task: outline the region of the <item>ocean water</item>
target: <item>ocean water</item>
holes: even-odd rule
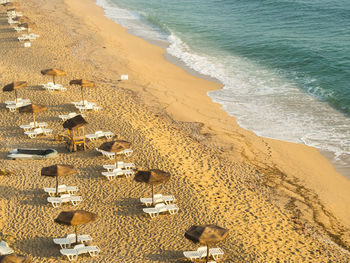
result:
[[[242,127],[249,129],[262,136],[293,142],[302,143],[333,153],[334,162],[350,168],[350,6],[348,0],[179,0],[96,0],[97,4],[103,7],[107,17],[127,28],[131,33],[149,40],[163,41],[168,44],[167,52],[181,60],[189,67],[205,75],[218,79],[224,85],[223,89],[207,93],[213,100],[221,104],[228,113],[236,118]]]

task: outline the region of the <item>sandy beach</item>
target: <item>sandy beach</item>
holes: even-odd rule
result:
[[[93,258],[85,255],[78,260],[88,262],[185,262],[182,252],[199,247],[184,238],[184,233],[191,225],[213,223],[229,229],[229,237],[217,245],[225,251],[224,262],[350,262],[350,181],[336,171],[330,162],[314,148],[260,137],[238,126],[235,120],[224,111],[206,95],[208,91],[221,88],[221,84],[194,76],[163,58],[166,50],[127,33],[125,29],[104,16],[104,11],[91,0],[29,0],[19,1],[21,11],[39,26],[33,31],[41,36],[27,49],[15,38],[19,35],[7,24],[6,7],[0,7],[0,65],[2,86],[17,80],[27,80],[30,87],[18,91],[19,97],[28,98],[35,104],[47,105],[47,112],[37,114],[37,120],[47,122],[55,135],[33,139],[26,138],[19,126],[31,122],[31,114],[9,113],[3,102],[14,97],[13,93],[2,93],[0,117],[0,168],[14,171],[14,175],[0,177],[0,239],[4,240],[18,253],[32,256],[32,262],[69,262],[59,253],[59,247],[52,242],[52,238],[63,237],[74,229],[58,225],[53,221],[61,211],[75,209],[70,204],[55,209],[47,203],[43,187],[54,186],[55,179],[40,177],[40,169],[45,166],[61,163],[75,165],[78,174],[60,179],[60,183],[79,186],[83,202],[77,207],[99,214],[97,221],[81,226],[79,232],[92,235],[94,244],[101,248],[100,256]],[[85,97],[102,107],[102,111],[87,113],[87,134],[99,130],[115,132],[117,138],[132,142],[133,156],[124,160],[132,162],[140,169],[159,168],[172,174],[171,181],[157,187],[158,193],[175,195],[180,211],[175,215],[166,215],[151,219],[143,214],[139,198],[151,196],[151,187],[122,177],[109,183],[102,175],[102,165],[112,163],[94,150],[105,140],[89,142],[87,150],[69,154],[63,142],[55,139],[56,135],[64,131],[58,115],[76,111],[70,101],[81,101],[80,88],[68,85],[70,80],[78,78],[92,80],[97,84],[97,88],[86,88]],[[54,148],[59,152],[59,158],[48,160],[6,160],[9,150],[19,147]],[[41,75],[40,69],[59,68],[67,71],[67,76],[57,78],[57,82],[68,88],[66,92],[47,92],[37,85],[51,81],[51,77]],[[129,81],[120,81],[121,74],[129,74]]]

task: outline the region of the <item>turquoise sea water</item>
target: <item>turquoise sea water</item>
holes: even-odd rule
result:
[[[209,76],[216,78],[224,84],[224,89],[207,94],[215,101],[219,102],[228,113],[237,118],[241,126],[251,129],[259,135],[288,141],[304,143],[334,153],[335,160],[349,166],[350,142],[350,6],[348,1],[341,0],[178,0],[96,0],[105,10],[107,17],[128,28],[131,33],[150,40],[159,40],[169,43],[168,53],[180,59],[193,69]]]

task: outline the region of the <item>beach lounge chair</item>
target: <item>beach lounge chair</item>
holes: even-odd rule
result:
[[[115,153],[113,152],[109,152],[102,150],[98,148],[94,148],[99,152],[105,157],[109,159],[114,160],[115,158]]]
[[[184,256],[192,261],[203,258],[207,256],[207,247],[205,246],[201,247],[200,247],[195,251],[185,251],[183,252]],[[221,260],[223,257],[224,253],[222,249],[220,248],[209,248],[209,255],[213,257],[214,260]],[[211,261],[214,262],[216,261]]]
[[[97,104],[93,102],[89,102],[86,100],[78,102],[71,102],[75,107],[78,106],[84,106],[88,105],[97,106]]]
[[[22,125],[19,127],[25,130],[23,131],[29,131],[33,129],[34,129],[34,122],[31,122],[27,125]],[[47,123],[46,122],[42,122],[38,123],[37,121],[36,126],[36,127],[41,128],[43,128],[47,127]]]
[[[154,199],[155,199],[154,201],[156,204],[161,203],[165,203],[167,205],[174,204],[174,203],[176,200],[174,196],[170,195],[164,196],[161,194],[155,194]],[[140,202],[145,205],[147,206],[151,206],[152,204],[152,198],[140,198]]]
[[[74,234],[68,234],[67,237],[63,238],[54,238],[53,241],[55,244],[60,245],[61,248],[70,248],[72,244],[74,244],[76,240],[76,235]],[[92,239],[90,235],[78,235],[78,242],[83,244],[86,245],[90,242],[92,241]]]
[[[44,134],[45,136],[50,135],[51,135],[53,131],[52,130],[52,129],[41,128],[37,128],[32,131],[27,131],[23,133],[28,136],[28,137],[32,139],[37,137],[37,135]]]
[[[60,196],[62,197],[48,197],[47,200],[50,204],[51,203],[54,208],[56,208],[60,206],[64,203],[66,203],[71,202],[73,206],[79,205],[82,201],[82,197],[80,196],[72,196],[69,194],[64,194]]]
[[[129,149],[126,149],[124,150],[116,153],[119,155],[125,155],[127,157],[131,157],[132,156],[133,150]]]
[[[114,135],[114,133],[109,131],[105,132],[101,131],[97,131],[93,134],[87,134],[86,137],[88,139],[91,141],[93,141],[97,139],[105,137],[107,139],[111,139]]]
[[[54,84],[53,82],[49,82],[46,84],[41,84],[41,86],[45,89],[49,91],[66,91],[67,89],[68,88],[64,88],[63,85],[59,84]]]
[[[25,27],[21,27],[15,26],[13,27],[16,32],[18,33],[22,31],[25,31],[27,29]]]
[[[26,105],[31,103],[30,99],[26,99],[18,98],[17,101],[17,103],[22,103],[22,106]],[[16,104],[16,101],[14,100],[12,101],[5,101],[5,104],[8,105],[12,105]]]
[[[72,195],[76,194],[79,190],[80,189],[76,186],[67,186],[63,184],[64,185],[58,185],[58,193],[60,194],[64,194],[68,193],[68,194]],[[48,196],[55,196],[56,192],[56,188],[51,188],[47,187],[43,189],[45,190],[44,191],[50,195]]]
[[[92,110],[97,111],[98,111],[102,108],[98,106],[88,105],[84,105],[86,106],[76,106],[77,109],[82,113],[86,111]]]
[[[14,253],[13,249],[10,248],[6,242],[2,240],[1,242],[0,240],[0,255],[5,255]]]
[[[145,208],[144,207],[143,212],[148,214],[151,218],[155,218],[156,217],[161,213],[165,212],[169,212],[169,214],[173,215],[177,213],[178,213],[179,208],[174,204],[168,205],[161,203],[157,204],[152,208]]]
[[[118,163],[118,168],[123,169],[131,170],[135,169],[135,164],[133,163],[124,163],[123,161],[119,161]],[[114,163],[115,164],[107,165],[103,165],[103,168],[107,170],[109,172],[110,172],[115,169],[117,168],[116,164]]]
[[[79,115],[78,113],[74,112],[72,112],[66,115],[61,115],[57,116],[61,119],[63,120],[61,121],[65,121],[74,117],[78,115]],[[80,114],[81,115],[83,116],[81,117],[87,117],[83,114]]]
[[[61,249],[60,252],[63,255],[67,256],[68,260],[70,261],[77,260],[79,254],[89,253],[91,257],[97,256],[99,254],[100,250],[100,248],[96,246],[86,246],[83,244],[78,244],[80,245],[75,245],[74,248],[69,248]]]
[[[106,177],[110,181],[115,179],[120,176],[125,176],[127,178],[135,174],[133,170],[125,170],[118,168],[117,168],[109,172],[102,172],[101,174]]]
[[[15,103],[11,104],[7,104],[6,106],[7,110],[8,108],[10,112],[16,112],[17,108],[19,108],[28,104],[31,104],[29,103],[20,101],[20,102]]]

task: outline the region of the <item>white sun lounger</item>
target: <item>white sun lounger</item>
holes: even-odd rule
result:
[[[42,134],[47,135],[51,135],[53,131],[52,130],[52,129],[41,128],[37,128],[32,131],[27,131],[23,133],[28,136],[28,137],[32,139],[38,137],[36,136]]]
[[[19,127],[25,130],[23,131],[29,131],[33,129],[34,129],[34,122],[30,122],[30,123],[26,125],[22,125]],[[36,124],[37,128],[43,128],[47,127],[47,123],[46,122],[42,122],[38,123],[38,121]]]
[[[97,131],[93,134],[87,134],[85,137],[91,141],[93,141],[97,139],[105,137],[105,138],[110,139],[114,136],[114,133],[109,131],[105,132],[101,131]]]
[[[102,107],[90,105],[86,105],[84,106],[76,106],[77,109],[82,113],[86,111],[93,110],[96,112],[102,109],[100,108]]]
[[[70,248],[72,244],[74,244],[76,240],[76,235],[74,234],[68,234],[67,237],[63,238],[54,238],[53,241],[55,244],[60,245],[61,248]],[[90,235],[78,235],[78,242],[83,244],[85,245],[90,242],[92,241],[92,239]]]
[[[83,101],[77,102],[71,102],[75,107],[78,106],[84,106],[88,105],[97,106],[97,104],[93,102],[89,102],[86,100],[85,99],[83,103]]]
[[[106,177],[110,181],[115,179],[120,176],[125,176],[127,178],[135,174],[133,170],[125,170],[118,168],[117,168],[112,171],[112,172],[102,172],[101,174]]]
[[[14,253],[13,249],[10,248],[6,242],[2,240],[1,242],[0,240],[0,255],[5,255]]]
[[[183,252],[184,256],[192,261],[203,258],[207,256],[207,247],[205,246],[201,247],[200,247],[195,251],[185,251]],[[209,248],[209,255],[213,257],[214,260],[219,260],[223,259],[224,252],[223,251],[221,248]],[[214,262],[216,261],[211,261]]]
[[[151,208],[144,208],[143,211],[144,212],[148,214],[151,218],[157,217],[160,213],[164,212],[168,212],[172,215],[177,214],[179,209],[177,205],[174,204],[168,205],[161,203],[160,204],[156,204],[155,207]]]
[[[12,25],[13,24],[18,24],[19,22],[20,21],[16,21],[11,18],[8,18],[8,24]]]
[[[161,203],[165,203],[167,205],[174,204],[175,200],[176,201],[175,197],[171,195],[165,196],[164,196],[161,194],[155,194],[154,199],[155,199],[154,201],[156,204]],[[140,202],[145,205],[147,206],[151,206],[152,204],[152,198],[140,198]]]
[[[30,99],[26,99],[18,98],[17,101],[17,103],[22,103],[23,106],[23,104],[26,105],[31,103]],[[5,101],[6,106],[7,105],[11,105],[16,104],[16,101],[14,100],[12,101]]]
[[[83,244],[78,244],[80,245],[75,245],[74,248],[69,248],[61,249],[60,252],[63,255],[67,256],[68,260],[70,261],[77,260],[79,254],[89,253],[91,257],[94,257],[98,255],[100,251],[100,248],[96,246],[86,246]]]
[[[13,27],[16,32],[18,33],[22,31],[25,31],[27,29],[25,27],[21,27],[15,26]]]
[[[76,186],[67,186],[63,184],[64,185],[58,185],[58,193],[60,194],[64,194],[68,193],[68,194],[72,195],[76,194],[79,190],[80,189]],[[48,196],[52,196],[54,197],[56,193],[56,188],[51,188],[48,187],[44,188],[44,191],[50,195]]]
[[[41,84],[41,86],[43,86],[46,90],[51,91],[66,91],[67,89],[68,88],[64,88],[63,85],[59,84],[54,84],[53,82],[49,82],[46,84]]]
[[[74,117],[78,115],[82,115],[82,117],[87,117],[83,114],[78,113],[74,112],[72,112],[66,115],[61,115],[57,116],[61,119],[63,120],[61,121],[65,121]]]
[[[122,169],[126,169],[130,170],[135,169],[135,164],[133,163],[124,163],[123,161],[119,161],[118,164],[118,168]],[[103,165],[104,170],[105,169],[109,172],[110,172],[115,169],[117,168],[116,164],[112,164],[110,165]]]
[[[60,206],[64,203],[66,203],[71,202],[73,206],[79,205],[82,201],[82,197],[80,196],[72,196],[69,194],[65,194],[60,197],[48,197],[47,200],[50,204],[51,203],[54,208],[56,208]]]
[[[7,104],[6,106],[7,110],[8,108],[10,112],[14,112],[18,109],[16,108],[19,108],[26,105],[30,104],[30,101],[29,103],[27,102],[23,102],[22,101],[15,103],[11,104]]]

